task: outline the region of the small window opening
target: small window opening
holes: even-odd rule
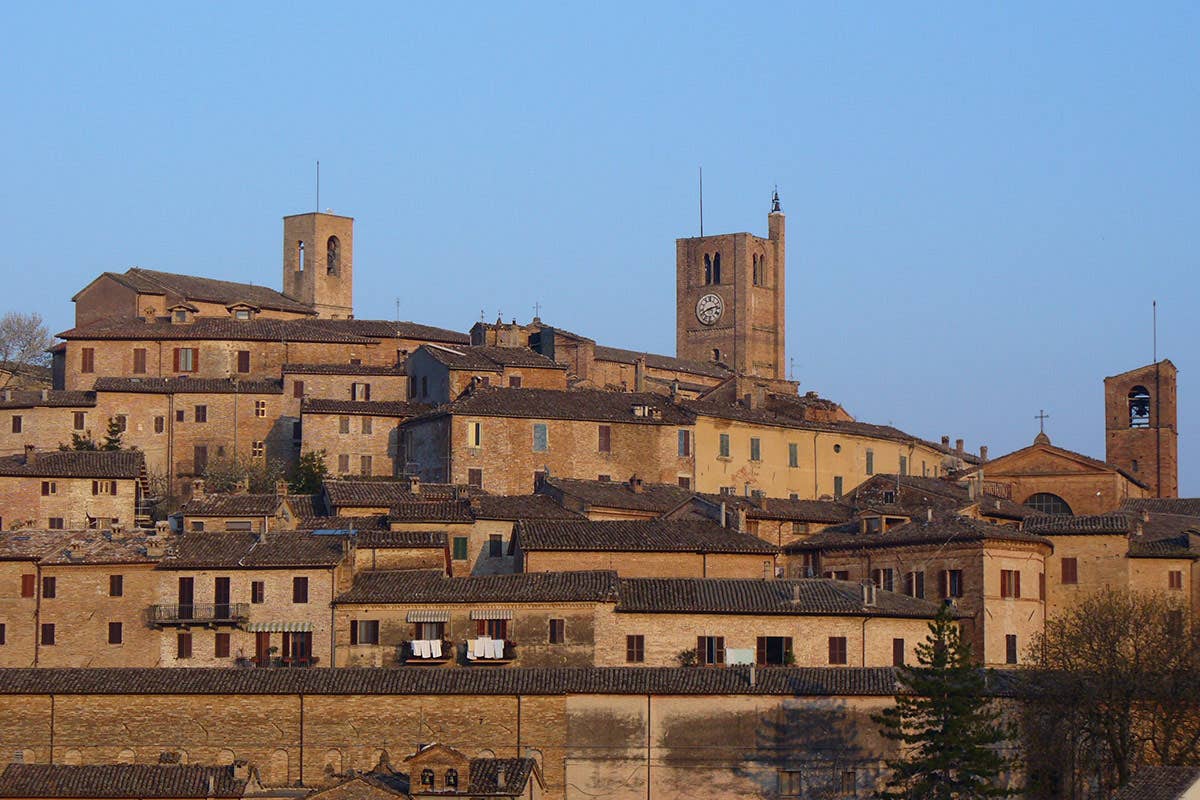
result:
[[[713,255],[712,264],[712,283],[717,284],[721,284],[721,256],[719,252]]]
[[[305,268],[305,245],[303,241],[297,241],[297,271],[303,272]]]
[[[1135,386],[1128,394],[1130,420],[1129,424],[1131,428],[1150,428],[1150,394],[1144,386]]]
[[[340,240],[335,236],[330,236],[327,242],[327,274],[334,275],[338,274],[340,267]]]

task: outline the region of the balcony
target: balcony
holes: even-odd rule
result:
[[[469,664],[504,664],[512,662],[516,657],[516,648],[514,643],[507,640],[482,637],[466,640],[466,659]]]
[[[408,665],[440,665],[456,659],[455,645],[447,640],[435,640],[413,640],[402,642],[397,649],[397,660],[401,663]]]
[[[172,626],[181,627],[203,627],[212,628],[225,626],[238,627],[248,621],[248,604],[236,603],[215,604],[154,605],[149,608],[148,619],[151,626],[159,629]]]

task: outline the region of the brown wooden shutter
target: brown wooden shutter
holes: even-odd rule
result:
[[[706,654],[705,637],[699,636],[697,639],[697,646],[696,650],[698,663],[703,664],[708,663],[706,660]]]
[[[1014,570],[1013,573],[1014,588],[1013,595],[1016,599],[1021,597],[1021,582],[1020,580],[1021,574],[1019,570]]]
[[[352,619],[350,622],[350,645],[358,645],[358,622]]]
[[[760,665],[766,664],[767,652],[766,637],[757,637],[756,648],[756,663]]]
[[[725,664],[725,642],[724,637],[716,637],[716,650],[714,663],[719,664]]]
[[[173,353],[173,371],[177,372],[180,371],[180,364],[181,360],[180,356],[181,348],[174,348]]]
[[[949,598],[949,574],[947,570],[941,570],[939,573],[939,591],[941,598]]]

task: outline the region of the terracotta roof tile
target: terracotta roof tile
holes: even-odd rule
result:
[[[157,568],[167,570],[213,568],[248,568],[329,567],[340,563],[343,558],[343,537],[295,532],[277,532],[268,534],[264,542],[259,542],[256,533],[218,533],[186,533],[177,539]]]
[[[349,319],[347,320],[322,320],[322,324],[332,331],[376,339],[385,339],[396,338],[464,345],[469,344],[469,335],[460,332],[428,325],[406,321]]]
[[[179,798],[241,798],[245,790],[247,781],[234,779],[232,766],[213,766],[170,764],[120,764],[98,765],[24,764],[10,763],[0,775],[0,797],[25,798]]]
[[[599,345],[595,345],[594,354],[596,360],[628,364],[633,364],[640,358],[644,358],[647,367],[666,371],[683,372],[713,378],[723,379],[731,376],[733,372],[717,363],[690,360],[655,354]]]
[[[381,549],[392,548],[432,548],[443,549],[448,546],[448,534],[443,531],[392,531],[386,530],[368,530],[360,531],[356,537],[356,543],[358,548],[377,548]]]
[[[421,483],[417,494],[412,493],[408,480],[331,479],[325,481],[324,486],[329,505],[335,509],[351,507],[389,507],[397,503],[427,500],[452,500],[473,493],[466,487],[457,487],[453,485]]]
[[[635,424],[686,425],[692,421],[691,415],[661,395],[650,393],[631,393],[584,389],[569,390],[481,387],[436,410],[431,415],[455,414],[467,416],[496,416],[522,418],[578,420]],[[644,416],[639,411],[642,407],[648,411]]]
[[[477,519],[498,520],[546,519],[582,519],[583,515],[564,508],[545,495],[514,495],[510,496],[480,495],[469,500],[473,517]]]
[[[545,481],[549,487],[593,507],[614,508],[662,513],[672,510],[693,496],[692,492],[675,484],[642,483],[639,491],[635,491],[627,481],[603,481],[557,478],[549,478]]]
[[[424,352],[436,361],[451,369],[472,370],[481,370],[499,372],[506,367],[516,367],[566,370],[565,365],[560,364],[543,355],[525,347],[472,346],[455,348],[433,345],[425,345]]]
[[[155,394],[238,394],[246,395],[257,394],[278,395],[283,393],[282,380],[268,379],[238,380],[221,378],[169,377],[163,378],[101,377],[96,379],[94,386],[96,391]]]
[[[525,793],[526,788],[535,768],[536,762],[531,758],[478,758],[470,760],[469,777],[466,793],[471,795],[480,794],[502,795],[518,797]]]
[[[311,531],[326,530],[385,531],[389,529],[386,514],[372,514],[363,516],[309,516],[299,519],[298,530]]]
[[[1125,499],[1122,504],[1122,509],[1140,512],[1143,511],[1200,517],[1200,498],[1141,498],[1137,499]]]
[[[355,375],[386,376],[404,376],[406,372],[405,364],[393,365],[349,364],[283,364],[282,369],[282,374]]]
[[[432,406],[401,401],[360,401],[307,398],[302,401],[301,414],[328,414],[388,417],[405,419],[431,411]]]
[[[609,571],[524,573],[449,578],[437,570],[399,570],[391,571],[363,572],[355,576],[353,588],[334,599],[335,604],[362,603],[374,604],[391,603],[413,604],[426,603],[499,603],[616,602],[617,574]]]
[[[1177,766],[1173,767],[1155,766],[1143,766],[1135,773],[1127,784],[1114,795],[1113,800],[1178,800],[1184,797],[1187,790],[1200,782],[1200,766]]]
[[[408,522],[471,523],[475,520],[468,500],[439,500],[417,499],[417,500],[395,503],[390,508],[388,514],[389,521]]]
[[[132,267],[123,274],[105,273],[141,292],[174,295],[188,299],[230,305],[241,301],[256,307],[305,313],[315,313],[310,306],[265,286]]]
[[[136,479],[144,473],[144,453],[135,450],[99,451],[35,451],[32,455],[14,455],[0,458],[0,476],[23,476],[53,478]]]
[[[4,399],[5,393],[0,393],[0,408],[68,407],[87,408],[94,407],[96,403],[95,393],[88,391],[76,391],[48,390],[44,392],[35,390],[12,389],[5,392],[9,399]]]
[[[705,520],[654,520],[597,521],[518,521],[515,535],[524,551],[632,551],[657,552],[758,553],[771,556],[779,549],[756,536],[730,531],[713,522]]]
[[[859,533],[829,529],[815,534],[802,541],[784,546],[784,552],[791,552],[890,547],[929,544],[944,544],[955,542],[1012,541],[1053,547],[1049,539],[1005,525],[998,525],[951,513],[941,513],[934,516],[933,520],[919,519],[899,525],[883,533]]]
[[[191,323],[174,323],[166,321],[149,321],[145,319],[103,320],[69,329],[56,335],[60,338],[70,340],[212,340],[363,344],[376,343],[377,339],[344,332],[330,325],[335,320],[313,319],[299,319],[283,320],[260,317],[252,320],[238,320],[231,317],[210,317],[199,315]]]

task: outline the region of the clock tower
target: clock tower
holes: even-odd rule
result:
[[[677,239],[677,356],[684,359],[719,362],[742,375],[779,380],[786,379],[785,336],[785,218],[776,192],[768,219],[768,235],[765,239],[746,232]]]

